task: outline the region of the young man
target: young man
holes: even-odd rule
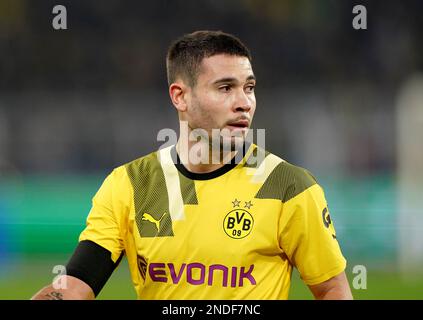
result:
[[[166,56],[170,98],[178,113],[181,126],[177,144],[159,150],[113,170],[93,199],[93,205],[88,217],[86,229],[81,233],[78,246],[67,266],[67,289],[54,289],[53,285],[47,286],[35,295],[32,299],[94,299],[106,282],[125,252],[135,289],[139,299],[288,299],[292,269],[296,267],[316,299],[351,299],[352,295],[345,274],[346,261],[341,253],[322,189],[308,171],[290,164],[252,143],[248,143],[246,138],[256,107],[254,88],[256,81],[252,68],[250,51],[236,37],[222,32],[199,31],[184,36],[172,44]]]

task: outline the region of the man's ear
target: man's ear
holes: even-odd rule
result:
[[[178,111],[182,112],[186,111],[187,107],[187,103],[188,95],[189,88],[181,81],[179,81],[172,83],[169,87],[169,94],[173,104]]]

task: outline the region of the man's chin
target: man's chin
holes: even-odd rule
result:
[[[222,137],[221,141],[223,149],[225,150],[229,150],[233,151],[242,148],[243,145],[245,141],[245,137],[243,135],[241,136],[236,136],[226,137]]]

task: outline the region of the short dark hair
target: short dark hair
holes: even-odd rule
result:
[[[252,62],[252,58],[249,49],[236,37],[230,34],[219,31],[206,31],[198,31],[184,35],[172,43],[168,50],[166,59],[167,77],[169,85],[175,81],[179,77],[188,83],[191,87],[195,86],[201,63],[203,59],[218,54],[225,54],[246,57]]]

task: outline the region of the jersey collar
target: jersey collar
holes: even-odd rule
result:
[[[208,180],[216,178],[228,172],[234,168],[243,161],[251,145],[250,142],[245,141],[242,147],[242,151],[244,156],[240,162],[236,162],[237,158],[235,155],[230,162],[215,170],[210,172],[204,173],[195,173],[188,170],[181,162],[178,154],[176,150],[176,145],[171,146],[171,155],[173,162],[180,173],[189,179],[194,180]]]

